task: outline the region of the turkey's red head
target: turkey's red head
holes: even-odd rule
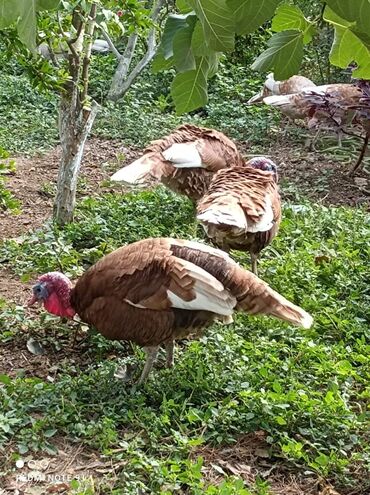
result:
[[[253,158],[246,162],[246,165],[256,169],[259,169],[265,171],[272,172],[274,175],[276,181],[278,180],[277,165],[270,159],[266,157],[262,156],[258,156]]]
[[[76,314],[70,303],[70,292],[72,288],[72,283],[65,275],[59,272],[50,272],[39,277],[36,284],[32,287],[33,294],[32,298],[28,301],[28,307],[38,302],[42,303],[47,311],[58,316],[71,318]]]

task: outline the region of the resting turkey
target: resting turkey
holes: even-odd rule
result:
[[[183,194],[195,201],[202,197],[207,188],[214,173],[221,169],[243,164],[244,161],[233,141],[217,130],[204,128],[189,124],[181,126],[168,136],[153,142],[145,149],[142,157],[119,170],[110,179],[131,186],[147,186],[154,183],[162,183],[177,193]]]
[[[250,105],[254,104],[261,103],[265,97],[276,95],[290,95],[301,91],[307,88],[311,88],[316,86],[314,82],[307,78],[303,76],[299,75],[295,75],[286,80],[280,81],[275,81],[273,73],[269,73],[267,77],[263,87],[261,91],[248,100],[247,104]]]
[[[201,223],[208,237],[220,248],[228,252],[230,249],[247,250],[251,254],[252,270],[257,276],[257,262],[260,251],[270,243],[277,233],[281,219],[281,206],[277,183],[277,167],[273,161],[262,156],[251,159],[243,166],[235,167],[229,170],[221,170],[214,175],[207,192],[197,205],[197,218]]]
[[[38,301],[43,303],[46,310],[55,315],[71,318],[77,313],[83,321],[95,326],[107,339],[128,340],[144,347],[147,353],[147,358],[139,383],[147,378],[161,344],[165,344],[167,355],[167,366],[173,366],[174,340],[197,333],[217,319],[229,322],[234,311],[244,311],[251,314],[266,314],[309,329],[312,323],[312,317],[299,307],[288,301],[253,274],[243,269],[224,252],[196,242],[166,238],[149,238],[118,249],[101,259],[81,276],[74,287],[66,276],[58,272],[51,272],[41,276],[33,288],[33,297],[27,304],[31,305]]]

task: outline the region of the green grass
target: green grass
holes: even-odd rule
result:
[[[169,88],[173,75],[170,71],[160,75],[153,75],[147,70],[119,103],[115,105],[105,102],[94,124],[92,134],[99,137],[122,140],[126,145],[144,146],[151,140],[156,139],[170,132],[177,126],[185,122],[217,128],[225,132],[233,138],[265,145],[272,140],[270,129],[277,121],[277,116],[266,107],[247,107],[245,103],[253,93],[259,89],[262,80],[248,78],[248,72],[244,66],[234,67],[223,62],[220,72],[210,81],[209,102],[206,107],[190,115],[176,116],[169,92]],[[19,72],[17,75],[2,73],[0,77],[0,112],[2,116],[0,127],[0,147],[14,153],[33,153],[48,150],[58,142],[57,118],[58,96],[52,93],[41,93],[31,86],[26,76]],[[109,86],[109,75],[115,62],[108,57],[94,57],[91,86],[91,95],[100,101]]]
[[[84,349],[91,359],[87,361],[59,363],[57,379],[53,383],[37,378],[25,378],[22,371],[15,377],[0,376],[0,442],[7,451],[8,459],[31,450],[53,450],[53,437],[62,436],[89,445],[115,462],[125,461],[125,466],[115,480],[106,477],[101,483],[100,493],[137,493],[138,488],[147,493],[234,494],[266,494],[270,492],[261,485],[247,490],[239,479],[226,478],[224,487],[204,486],[201,469],[202,460],[190,455],[198,445],[232,443],[241,434],[264,429],[271,447],[271,455],[328,478],[339,489],[367,493],[365,472],[370,468],[370,451],[368,439],[370,384],[369,350],[370,322],[369,262],[370,256],[370,220],[365,211],[346,208],[327,208],[303,202],[299,205],[285,204],[281,231],[271,247],[264,251],[259,272],[273,287],[312,313],[316,322],[310,331],[293,328],[276,320],[238,315],[233,326],[214,325],[200,341],[186,341],[177,349],[176,366],[171,370],[155,370],[147,384],[134,392],[113,376],[117,362],[143,360],[143,352],[135,347],[135,355],[109,360],[107,356],[112,350],[119,355],[121,346],[92,333]],[[103,254],[122,244],[153,235],[201,238],[202,234],[194,221],[192,204],[160,188],[155,191],[124,196],[110,194],[85,200],[78,206],[77,221],[61,233],[50,226],[25,237],[22,243],[6,242],[1,246],[0,259],[25,278],[60,267],[75,276]],[[67,346],[71,326],[44,314],[40,320],[28,317],[24,308],[4,305],[0,317],[0,339],[5,347],[24,342],[25,335],[36,334],[50,352],[50,360]],[[234,253],[241,263],[249,267],[247,255]],[[95,493],[87,491],[75,484],[76,493]]]
[[[53,94],[41,94],[32,88],[27,78],[21,75],[16,76],[3,73],[0,76],[0,112],[1,116],[0,131],[0,147],[11,152],[28,153],[32,153],[38,151],[45,151],[57,142],[58,135],[56,117],[56,107],[57,103]]]

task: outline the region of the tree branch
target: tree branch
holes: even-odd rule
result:
[[[83,88],[82,92],[81,97],[82,104],[84,104],[88,92],[89,74],[89,68],[91,56],[91,52],[93,43],[93,37],[95,26],[95,21],[96,17],[97,7],[96,3],[93,3],[89,14],[89,18],[87,22],[85,30],[85,34],[87,41],[84,56],[81,76]]]
[[[113,77],[112,83],[107,97],[109,100],[116,101],[123,97],[138,76],[154,57],[157,51],[156,38],[156,28],[154,25],[150,30],[147,37],[147,51],[127,77],[129,66],[131,62],[138,37],[136,33],[131,35],[120,63]],[[157,20],[162,8],[167,2],[167,0],[157,0],[153,7],[150,17],[154,24]]]
[[[112,52],[118,60],[121,60],[122,56],[114,44],[108,33],[100,26],[98,26],[103,36],[107,42]]]
[[[132,33],[129,38],[124,52],[121,56],[119,64],[113,76],[110,88],[107,97],[109,100],[116,101],[120,98],[120,90],[122,82],[126,80],[130,65],[134,54],[138,36],[136,33]]]

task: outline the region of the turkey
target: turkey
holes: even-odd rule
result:
[[[215,245],[227,252],[231,249],[246,250],[250,252],[253,273],[257,274],[257,261],[261,250],[269,244],[277,233],[281,219],[281,206],[277,183],[277,167],[273,161],[264,157],[255,157],[247,162],[244,166],[235,167],[230,170],[221,170],[215,174],[210,184],[208,191],[198,204],[197,209],[197,218],[201,223],[207,235]]]
[[[186,195],[194,201],[200,199],[206,190],[214,173],[220,169],[243,164],[244,160],[240,154],[234,142],[217,130],[204,128],[189,124],[185,124],[176,129],[172,134],[151,143],[145,150],[143,156],[132,163],[119,170],[111,177],[112,181],[120,182],[130,186],[146,186],[161,182],[175,192]]]
[[[266,314],[308,329],[312,323],[312,317],[302,309],[287,300],[253,274],[243,269],[224,252],[196,242],[166,238],[148,238],[120,248],[107,255],[86,271],[78,280],[74,287],[66,276],[58,272],[51,272],[40,276],[33,288],[33,295],[28,306],[40,301],[48,312],[58,316],[72,318],[77,313],[83,322],[95,326],[106,338],[131,341],[145,348],[148,356],[138,384],[145,381],[151,369],[160,345],[165,345],[168,368],[173,365],[174,340],[193,334],[198,335],[200,330],[208,326],[216,319],[220,319],[225,323],[231,323],[233,311],[244,311],[250,314]]]
[[[321,97],[326,97],[330,98],[332,108],[336,111],[332,118],[340,119],[341,124],[345,124],[350,122],[354,113],[343,110],[343,105],[348,106],[356,104],[362,95],[361,89],[354,84],[341,84],[331,84],[307,88],[295,94],[285,95],[276,95],[265,97],[263,100],[265,104],[270,105],[278,109],[284,114],[292,118],[306,118],[310,119],[309,127],[313,125],[313,118],[315,121],[322,120],[333,122],[328,116],[327,112],[321,111],[320,105]]]
[[[299,75],[295,75],[286,80],[282,81],[275,81],[273,73],[269,73],[267,77],[262,90],[258,93],[248,100],[247,104],[252,105],[252,104],[261,103],[265,97],[275,95],[285,95],[297,93],[307,88],[313,87],[317,86],[311,80],[303,76]]]
[[[264,103],[268,105],[273,106],[292,119],[303,119],[307,120],[309,130],[325,123],[330,128],[336,131],[338,138],[338,145],[341,146],[341,140],[343,129],[352,122],[355,112],[350,110],[349,107],[359,102],[362,92],[355,84],[331,84],[307,88],[296,94],[267,96],[263,99]],[[311,142],[310,147],[312,147],[317,138],[320,129],[318,129],[316,135]]]

